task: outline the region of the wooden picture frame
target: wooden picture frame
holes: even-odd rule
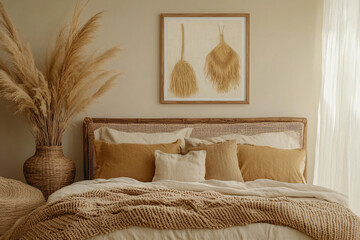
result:
[[[249,104],[250,52],[250,14],[246,13],[202,14],[172,14],[161,14],[161,90],[160,103],[166,104]],[[217,62],[218,56],[223,56],[219,50],[221,48],[214,49],[221,44],[221,37],[229,48],[231,54],[227,55],[223,62]],[[228,63],[225,68],[223,63]]]

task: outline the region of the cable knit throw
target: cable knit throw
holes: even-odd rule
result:
[[[290,227],[302,232],[315,239],[322,239],[327,240],[334,239],[345,240],[360,239],[360,218],[354,214],[348,209],[340,204],[317,200],[293,200],[284,197],[274,198],[248,197],[229,195],[213,192],[199,192],[135,187],[106,190],[98,190],[70,196],[39,208],[23,220],[13,231],[9,239],[85,239],[96,235],[108,233],[131,226],[137,226],[161,229],[217,229],[262,222]]]

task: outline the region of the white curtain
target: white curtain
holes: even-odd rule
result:
[[[322,91],[320,99],[316,154],[315,176],[314,183],[320,185],[330,188],[348,195],[350,208],[357,214],[360,215],[360,15],[360,0],[324,0],[324,8],[322,38]]]

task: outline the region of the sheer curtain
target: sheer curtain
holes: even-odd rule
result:
[[[316,151],[316,159],[314,183],[320,185],[330,188],[348,195],[350,208],[357,214],[360,215],[360,16],[360,0],[324,0],[324,9],[322,38],[322,91],[320,99],[317,142]]]

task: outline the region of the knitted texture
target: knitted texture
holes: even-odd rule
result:
[[[204,192],[182,191],[168,189],[135,187],[133,188],[120,188],[108,190],[98,190],[70,196],[39,208],[23,220],[13,231],[9,239],[84,239],[101,234],[105,234],[132,226],[137,226],[161,229],[219,229],[234,226],[241,226],[253,223],[268,223],[278,225],[287,226],[302,232],[315,239],[342,239],[352,240],[360,239],[360,218],[354,214],[348,209],[340,204],[318,200],[294,200],[284,197],[274,198],[248,197],[229,195],[208,191]]]

